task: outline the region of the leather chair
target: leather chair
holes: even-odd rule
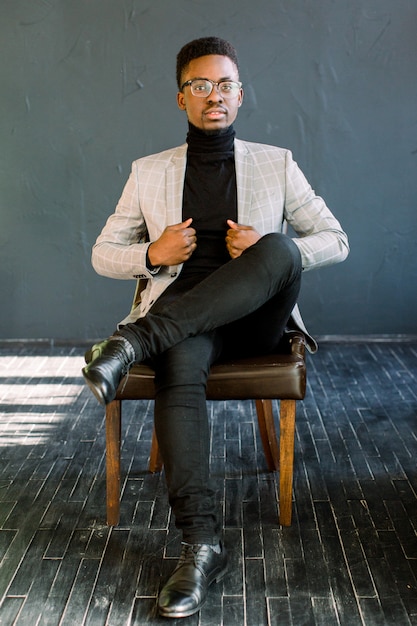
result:
[[[207,390],[207,400],[231,400],[254,399],[256,403],[257,417],[268,470],[273,471],[279,470],[279,523],[284,526],[291,526],[294,445],[296,401],[304,398],[306,387],[305,336],[300,332],[291,330],[285,334],[282,351],[277,354],[261,357],[241,359],[214,364],[209,375]],[[121,469],[120,456],[122,400],[154,399],[154,372],[149,366],[141,364],[133,366],[128,375],[122,379],[117,392],[116,399],[106,406],[106,442],[107,520],[108,525],[115,525],[119,524],[120,506],[120,483]],[[152,472],[161,471],[163,464],[159,452],[157,440],[154,431],[148,468]],[[272,399],[280,399],[280,411],[279,422],[280,440],[278,445],[272,405]]]

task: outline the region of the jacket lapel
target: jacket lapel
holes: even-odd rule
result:
[[[167,216],[166,225],[172,225],[182,222],[182,213],[183,193],[186,163],[187,147],[185,143],[176,150],[172,159],[166,170],[166,198]]]
[[[250,208],[252,204],[252,195],[253,167],[251,155],[243,142],[235,138],[235,159],[236,175],[237,189],[238,211],[238,222],[241,224],[248,224],[250,217]]]
[[[187,145],[185,143],[177,149],[166,171],[166,198],[167,216],[166,225],[176,224],[182,222],[182,212],[183,192],[186,164]],[[238,222],[242,224],[249,223],[252,194],[253,166],[250,154],[244,143],[236,138],[235,143],[235,160],[237,187],[238,211]]]

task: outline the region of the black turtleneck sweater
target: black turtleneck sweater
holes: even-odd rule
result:
[[[237,199],[234,148],[235,131],[232,126],[213,134],[207,134],[190,123],[187,138],[188,149],[183,198],[183,220],[193,217],[192,226],[197,232],[197,247],[190,259],[185,263],[180,276],[182,279],[199,274],[203,276],[213,271],[230,259],[225,243],[227,227],[226,219],[237,221]]]

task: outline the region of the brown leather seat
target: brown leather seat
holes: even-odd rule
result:
[[[304,399],[306,387],[305,338],[300,331],[289,331],[285,336],[282,352],[262,357],[247,358],[224,362],[213,365],[208,381],[207,392],[207,400],[255,399],[260,433],[269,471],[280,471],[279,500],[279,523],[285,526],[291,526],[294,443],[296,400]],[[106,410],[107,499],[107,524],[118,525],[120,510],[120,449],[122,404],[123,400],[154,399],[154,371],[148,365],[135,365],[121,382],[115,400],[107,405]],[[150,472],[160,471],[163,465],[159,453],[156,437],[154,432],[149,463]],[[272,399],[280,399],[280,443],[278,444],[272,407]]]

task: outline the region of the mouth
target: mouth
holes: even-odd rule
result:
[[[224,109],[220,108],[212,108],[207,110],[204,114],[206,118],[213,120],[217,120],[222,118],[226,116],[227,112]]]

